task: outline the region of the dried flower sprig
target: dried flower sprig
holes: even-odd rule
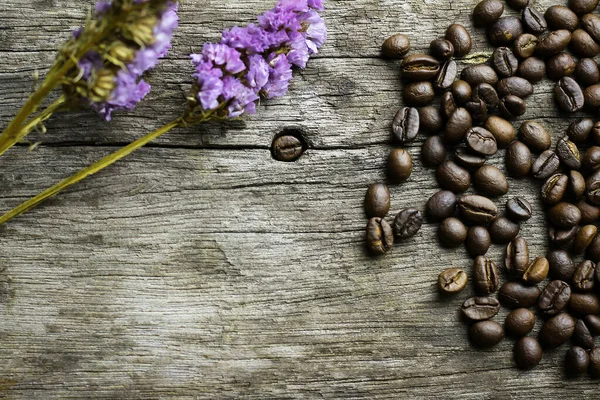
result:
[[[187,99],[187,106],[182,115],[171,122],[139,139],[46,190],[0,217],[0,225],[23,213],[66,188],[114,163],[153,140],[175,128],[193,125],[208,121],[237,118],[244,114],[254,114],[259,97],[272,98],[282,96],[287,92],[292,75],[292,65],[304,69],[310,56],[317,53],[327,38],[327,31],[324,21],[317,12],[323,10],[324,0],[278,0],[275,7],[258,17],[258,24],[230,28],[223,32],[221,42],[205,44],[201,53],[190,56],[195,69],[192,89]]]
[[[178,23],[177,2],[170,0],[115,0],[113,1],[99,1],[96,5],[96,19],[89,18],[85,26],[73,32],[72,38],[64,44],[46,78],[0,136],[0,156],[2,154],[50,117],[54,112],[85,107],[90,107],[108,121],[115,110],[130,110],[150,92],[150,85],[140,78],[144,72],[155,67],[159,59],[165,56],[171,46],[172,34]],[[61,84],[64,94],[33,118],[27,120],[37,109],[42,101]]]

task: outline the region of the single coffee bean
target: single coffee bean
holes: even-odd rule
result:
[[[555,173],[558,169],[560,165],[560,161],[557,154],[551,150],[546,150],[540,154],[538,158],[533,162],[531,170],[534,178],[540,179],[544,179],[550,176]]]
[[[596,84],[588,87],[583,91],[584,97],[584,103],[587,108],[592,111],[596,112],[600,106],[600,84]]]
[[[463,139],[472,126],[472,120],[471,116],[468,111],[464,108],[458,108],[449,116],[444,132],[444,140],[449,144],[455,144],[463,140]]]
[[[513,44],[514,50],[514,54],[520,58],[525,59],[532,56],[535,52],[538,42],[538,38],[530,33],[524,33],[516,38],[515,42]]]
[[[596,144],[600,144],[600,121],[599,121],[595,123],[593,129],[592,127],[591,136],[592,138]]]
[[[574,273],[575,267],[574,263],[571,257],[567,251],[563,250],[555,249],[556,250],[551,250],[547,253],[546,257],[549,262],[549,275],[553,278],[557,280],[566,281],[570,281]]]
[[[511,221],[504,217],[499,217],[490,224],[489,231],[491,238],[494,243],[504,244],[511,241],[518,235],[520,228],[519,224]]]
[[[505,157],[506,168],[509,175],[518,178],[522,178],[528,175],[533,164],[531,150],[522,142],[515,140],[508,146]]]
[[[588,202],[596,206],[600,205],[600,170],[596,170],[592,175],[590,175],[586,181],[586,198]]]
[[[575,328],[573,334],[571,338],[574,344],[588,350],[594,349],[594,339],[583,320],[578,319],[575,324]]]
[[[575,321],[569,314],[561,313],[544,322],[540,330],[540,336],[539,334],[540,342],[547,348],[552,349],[558,347],[569,339],[574,331]]]
[[[586,150],[581,158],[582,167],[585,172],[592,172],[600,168],[600,146],[591,146]]]
[[[547,28],[547,23],[542,13],[533,7],[528,6],[523,9],[522,16],[523,25],[526,31],[536,34],[540,34],[544,32]]]
[[[517,222],[526,221],[530,219],[532,215],[532,208],[529,202],[525,198],[521,197],[515,197],[508,200],[506,204],[506,213],[508,217],[512,220]]]
[[[565,29],[571,31],[575,30],[578,26],[579,20],[576,14],[572,10],[565,6],[561,5],[553,5],[547,9],[544,15],[547,22],[549,28],[555,30]]]
[[[573,288],[578,291],[588,291],[593,289],[595,280],[596,268],[595,263],[589,260],[584,260],[579,264],[574,273],[573,278]]]
[[[576,144],[568,139],[568,136],[565,136],[557,141],[556,152],[562,164],[566,166],[571,169],[577,170],[581,168],[580,154]]]
[[[496,167],[489,165],[485,165],[478,169],[477,169],[473,175],[473,183],[476,189],[483,194],[490,197],[496,197],[504,195],[508,192],[508,183],[503,173]]]
[[[393,59],[401,59],[407,54],[410,49],[410,40],[406,35],[402,34],[395,34],[384,41],[382,48],[382,53],[385,57]]]
[[[435,87],[438,89],[446,89],[450,88],[456,77],[457,73],[457,63],[453,60],[447,60],[440,69],[440,71],[435,80]]]
[[[476,347],[483,348],[489,348],[494,346],[501,342],[504,338],[504,330],[501,325],[494,321],[479,321],[469,328],[469,336],[470,340]]]
[[[517,237],[510,242],[507,246],[504,261],[508,274],[514,276],[522,276],[529,264],[529,254],[528,245],[525,239],[521,237]]]
[[[578,228],[576,225],[571,228],[567,229],[559,229],[552,226],[548,228],[548,236],[550,243],[552,247],[559,248],[567,246],[574,238],[577,232]]]
[[[434,106],[426,106],[418,109],[419,121],[419,127],[420,131],[429,134],[437,134],[443,129],[444,123],[444,118],[439,108]]]
[[[295,161],[303,154],[305,150],[303,142],[297,137],[293,135],[284,135],[276,137],[272,144],[272,154],[274,159],[278,161],[291,162]]]
[[[553,80],[558,80],[563,77],[573,75],[577,64],[575,60],[571,54],[566,52],[561,52],[549,58],[546,63],[546,67],[547,77]]]
[[[523,29],[520,18],[509,16],[507,17],[501,17],[489,27],[487,33],[490,44],[496,47],[509,45],[519,36],[523,33]]]
[[[440,225],[438,229],[438,237],[441,243],[444,247],[451,248],[456,247],[463,243],[466,239],[467,235],[467,230],[464,224],[460,220],[456,218],[451,217],[445,219]]]
[[[388,188],[385,184],[377,183],[371,185],[368,189],[365,198],[365,212],[369,218],[378,217],[384,218],[390,209],[390,193]]]
[[[430,197],[425,206],[426,214],[428,219],[433,222],[441,221],[452,216],[455,211],[457,203],[457,199],[454,193],[448,190],[441,190]]]
[[[499,103],[499,99],[498,94],[494,88],[494,87],[489,84],[485,83],[481,83],[476,86],[473,90],[472,95],[472,100],[476,102],[483,101],[488,109],[493,109],[497,107]]]
[[[492,53],[492,62],[494,67],[499,75],[505,77],[509,77],[515,75],[518,68],[518,60],[510,48],[506,47],[499,47]]]
[[[499,81],[497,85],[498,94],[501,96],[505,96],[512,95],[522,98],[526,98],[533,93],[533,87],[530,82],[523,78],[515,76],[510,76],[512,77],[505,78]]]
[[[581,110],[584,105],[584,97],[583,92],[575,80],[569,77],[562,77],[555,86],[555,95],[557,103],[562,110],[572,113]]]
[[[568,189],[570,194],[575,200],[579,200],[584,196],[585,190],[585,179],[580,172],[572,169],[569,173],[569,178]]]
[[[596,225],[584,225],[578,232],[574,239],[572,249],[571,248],[572,253],[576,255],[583,254],[588,247],[592,242],[598,231]]]
[[[520,77],[524,78],[533,83],[541,81],[545,77],[546,71],[546,66],[544,61],[536,57],[528,57],[520,63],[517,73]]]
[[[496,140],[492,134],[484,128],[480,127],[473,127],[465,134],[465,141],[468,148],[475,153],[485,156],[490,156],[496,153],[498,148],[497,145]]]
[[[401,66],[402,76],[405,79],[413,81],[425,81],[434,79],[438,75],[440,68],[440,63],[432,56],[425,54],[412,54],[404,58]]]
[[[531,262],[523,275],[523,281],[529,284],[536,284],[541,282],[547,277],[549,269],[549,264],[548,260],[544,257],[538,257]]]
[[[590,204],[584,199],[582,199],[575,203],[576,207],[580,210],[582,216],[581,223],[584,224],[588,224],[596,222],[600,217],[600,208]]]
[[[431,55],[440,60],[447,60],[454,56],[454,48],[453,44],[449,41],[444,39],[434,39],[430,44],[430,51]]]
[[[520,98],[513,95],[509,95],[504,97],[500,100],[499,107],[502,116],[509,119],[514,119],[526,112],[526,105],[524,101]]]
[[[590,13],[595,10],[598,4],[598,0],[568,0],[568,7],[579,16]]]
[[[483,225],[487,225],[497,218],[498,210],[495,204],[489,199],[485,197],[477,195],[465,195],[458,199],[458,209],[461,216],[466,220],[474,224]]]
[[[570,44],[570,48],[574,53],[580,57],[594,57],[600,53],[600,46],[594,40],[585,30],[581,29],[576,29],[572,34],[572,39]]]
[[[393,230],[387,222],[381,218],[377,217],[369,219],[366,230],[366,241],[369,249],[374,255],[384,254],[392,248],[393,244]]]
[[[414,236],[420,230],[422,225],[424,221],[423,213],[415,208],[408,208],[398,213],[395,218],[393,226],[394,232],[397,238],[401,240],[410,238]]]
[[[476,65],[470,65],[464,68],[461,73],[461,79],[467,82],[473,87],[477,85],[482,83],[486,83],[494,86],[498,81],[498,76],[493,68],[485,64],[478,64]]]
[[[474,226],[469,228],[465,245],[467,252],[472,256],[481,256],[486,254],[490,246],[491,242],[490,234],[486,228],[481,226]]]
[[[504,148],[508,146],[516,137],[515,130],[511,123],[503,118],[496,116],[490,116],[485,122],[484,126],[494,137],[496,140],[498,148]]]
[[[538,299],[538,306],[542,312],[548,315],[555,315],[561,312],[568,304],[571,294],[571,290],[569,286],[565,281],[557,280],[553,280],[545,287]]]
[[[461,165],[461,166],[470,170],[474,170],[479,168],[485,164],[486,158],[483,156],[472,153],[463,148],[458,148],[455,153],[455,160],[457,164]]]
[[[475,123],[481,123],[486,120],[488,115],[488,111],[486,103],[483,100],[479,99],[477,100],[471,100],[465,104],[465,109],[471,114],[472,118]]]
[[[526,336],[521,338],[515,343],[514,352],[514,356],[515,362],[518,368],[524,370],[528,370],[533,368],[538,365],[542,358],[543,352],[541,345],[535,338]]]
[[[566,193],[568,184],[568,178],[566,175],[558,173],[560,174],[555,174],[548,178],[542,187],[541,192],[541,196],[544,203],[549,205],[553,205],[557,204],[562,201]]]
[[[581,58],[577,64],[575,69],[574,74],[576,81],[583,87],[585,87],[596,84],[600,81],[600,70],[597,63],[593,59],[589,58]]]
[[[433,100],[435,96],[434,88],[431,82],[427,81],[421,81],[417,82],[409,82],[404,85],[403,92],[403,99],[405,103],[410,106],[425,106],[430,104]]]
[[[577,143],[586,141],[594,126],[594,121],[589,118],[585,118],[574,121],[570,124],[567,130],[567,134],[572,141]]]
[[[551,137],[547,130],[540,124],[538,122],[529,120],[524,122],[519,129],[519,139],[529,147],[534,152],[540,153],[550,148],[551,144]]]
[[[497,314],[500,308],[500,304],[495,298],[489,297],[471,297],[464,302],[462,306],[462,311],[465,316],[472,320],[477,321],[489,320]]]
[[[572,204],[564,202],[561,202],[551,208],[548,212],[548,217],[553,226],[560,229],[568,229],[576,225],[580,222],[581,218],[581,213],[577,207]]]
[[[471,180],[469,172],[465,169],[452,161],[444,161],[436,170],[436,178],[438,183],[441,188],[450,190],[456,193],[461,193],[465,191],[469,188]]]
[[[588,371],[591,376],[595,378],[600,378],[600,347],[597,347],[590,351],[589,356],[589,360]]]
[[[511,282],[507,282],[499,289],[499,301],[505,306],[512,309],[521,308],[521,307],[528,308],[535,305],[540,295],[540,290],[535,286],[527,286],[519,282],[513,281]]]
[[[505,328],[508,333],[516,337],[521,337],[527,335],[534,327],[536,319],[534,314],[526,308],[518,308],[509,313],[505,321]]]
[[[569,307],[571,314],[575,315],[584,316],[592,314],[600,314],[600,298],[596,294],[592,293],[572,293],[569,302]]]
[[[395,115],[392,125],[392,131],[395,138],[400,144],[404,144],[413,141],[416,137],[419,131],[419,114],[416,108],[402,107]]]
[[[463,270],[456,268],[450,268],[441,272],[438,277],[438,287],[441,292],[446,293],[457,293],[461,291],[465,288],[467,284],[468,278],[467,274]]]
[[[589,356],[586,350],[580,347],[576,346],[572,346],[566,354],[565,364],[565,368],[568,375],[572,376],[576,376],[580,375],[584,373],[588,370],[589,362]]]
[[[462,25],[458,24],[453,24],[448,27],[445,35],[445,39],[451,42],[454,47],[455,56],[460,57],[467,55],[471,51],[472,45],[472,40],[470,35],[466,29]]]
[[[474,261],[473,272],[475,290],[481,294],[490,294],[496,292],[499,286],[499,276],[496,264],[490,259],[479,255]],[[477,228],[485,230],[482,226]]]
[[[472,93],[472,89],[469,83],[463,80],[457,80],[453,82],[451,88],[451,92],[454,98],[455,102],[462,105],[471,99]]]
[[[524,8],[529,4],[530,0],[507,0],[506,2],[508,6],[516,10],[521,10]]]
[[[581,24],[583,29],[590,35],[592,39],[596,41],[600,41],[600,18],[595,14],[589,13],[581,16]]]
[[[560,30],[552,31],[550,33],[540,37],[538,44],[536,48],[536,54],[541,57],[545,57],[553,55],[558,53],[564,50],[569,44],[571,40],[571,33],[567,30],[562,29]]]
[[[447,91],[442,94],[440,101],[440,108],[445,118],[449,118],[458,108],[452,92]]]
[[[442,163],[446,157],[446,148],[442,137],[438,135],[435,135],[428,138],[423,144],[421,153],[421,157],[424,165],[430,167],[436,167]]]
[[[393,182],[398,183],[406,181],[410,176],[412,172],[413,166],[412,158],[407,150],[400,148],[398,148],[391,151],[388,157],[387,162],[387,173]]]
[[[472,18],[473,16],[473,24],[477,27],[484,27],[497,21],[502,15],[504,10],[504,6],[502,2],[498,0],[481,0],[476,6],[473,11]]]
[[[596,336],[600,335],[600,317],[595,315],[588,315],[584,317],[584,321],[588,329],[592,335]]]

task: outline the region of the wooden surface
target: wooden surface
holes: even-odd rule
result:
[[[331,39],[304,72],[298,72],[287,97],[262,103],[256,116],[238,123],[178,130],[0,229],[0,399],[283,398],[416,398],[463,399],[596,398],[599,384],[586,378],[567,380],[561,372],[566,346],[545,354],[540,367],[525,373],[513,368],[511,339],[488,351],[471,348],[457,310],[472,289],[450,298],[439,297],[434,283],[440,270],[453,266],[471,268],[464,250],[440,250],[433,225],[426,225],[416,237],[401,244],[385,257],[374,259],[365,254],[362,201],[367,184],[386,179],[382,170],[389,146],[389,122],[401,104],[397,63],[378,59],[379,44],[393,32],[409,33],[415,49],[423,50],[453,21],[464,23],[474,35],[476,52],[489,51],[481,30],[473,30],[468,16],[476,0],[440,2],[432,0],[330,0],[325,15]],[[177,115],[190,81],[187,53],[216,38],[223,27],[252,21],[255,15],[272,6],[272,0],[188,0],[181,8],[181,23],[171,55],[148,77],[154,91],[134,113],[119,115],[108,125],[89,112],[57,116],[47,123],[48,134],[29,137],[40,144],[33,152],[21,145],[0,158],[0,207],[4,210]],[[43,76],[63,39],[85,18],[87,10],[76,0],[0,0],[0,126],[5,126],[28,95],[36,69]],[[415,160],[415,171],[407,184],[392,187],[392,213],[411,205],[420,207],[437,190],[432,172],[423,168],[419,159],[422,136],[409,149]],[[510,180],[510,195],[521,194],[533,202],[537,216],[521,228],[536,255],[546,251],[545,230],[535,182]],[[269,149],[273,136],[288,127],[302,129],[311,147],[297,163],[282,163],[272,160]],[[548,83],[537,85],[525,117],[539,119],[558,137],[570,121],[556,112]],[[499,263],[503,249],[496,245],[489,254]],[[503,151],[490,161],[502,167]],[[479,61],[477,55],[460,63]],[[540,1],[540,10],[553,3]],[[502,322],[506,310],[495,319]]]

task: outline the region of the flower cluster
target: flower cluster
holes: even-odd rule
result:
[[[279,0],[274,8],[258,17],[258,24],[250,24],[244,27],[234,27],[224,30],[221,42],[205,44],[201,54],[192,54],[191,58],[195,68],[197,99],[203,111],[215,111],[226,118],[235,118],[244,113],[254,114],[256,101],[262,96],[268,99],[284,95],[287,91],[292,75],[292,65],[304,69],[310,56],[316,54],[326,40],[327,32],[324,22],[317,11],[323,10],[324,0]]]

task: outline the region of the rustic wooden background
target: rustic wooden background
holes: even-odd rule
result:
[[[511,339],[491,350],[481,351],[471,348],[457,310],[471,289],[451,298],[439,297],[435,284],[438,273],[451,265],[471,269],[464,249],[447,251],[438,248],[434,225],[427,225],[416,237],[395,247],[389,255],[374,260],[365,253],[363,199],[367,184],[386,179],[382,168],[389,149],[389,123],[401,103],[398,64],[378,58],[381,42],[392,33],[406,32],[417,50],[423,50],[454,21],[465,24],[474,35],[474,52],[489,52],[482,31],[471,28],[470,11],[477,0],[330,0],[325,15],[330,31],[329,42],[305,71],[297,72],[288,96],[261,104],[258,115],[235,124],[206,126],[172,133],[0,229],[0,398],[17,399],[101,398],[106,399],[178,398],[185,399],[264,398],[459,398],[464,399],[597,397],[598,384],[586,378],[567,380],[562,371],[565,346],[546,354],[539,368],[525,373],[513,368]],[[177,31],[172,53],[148,78],[155,89],[133,114],[119,114],[110,125],[89,112],[57,116],[47,123],[48,134],[31,136],[31,142],[42,142],[33,152],[24,144],[0,158],[0,206],[3,211],[177,115],[190,84],[188,53],[217,38],[223,27],[252,21],[257,14],[272,6],[273,0],[188,0],[181,8],[181,28]],[[84,20],[90,0],[0,0],[0,126],[5,126],[31,90],[35,70],[43,76],[62,41]],[[408,206],[420,206],[437,190],[432,172],[423,168],[418,157],[423,137],[409,147],[416,163],[413,177],[404,185],[392,187],[392,214]],[[510,195],[520,194],[534,202],[537,215],[521,230],[538,255],[546,251],[545,232],[536,182],[510,180]],[[529,100],[526,118],[538,118],[558,137],[570,121],[555,110],[549,83],[542,83]],[[295,164],[273,161],[269,149],[273,137],[284,128],[302,129],[311,148]],[[496,245],[489,254],[499,262],[503,249]],[[476,53],[461,64],[481,61]],[[503,166],[501,152],[491,162]],[[543,10],[552,3],[544,0],[537,5]]]

